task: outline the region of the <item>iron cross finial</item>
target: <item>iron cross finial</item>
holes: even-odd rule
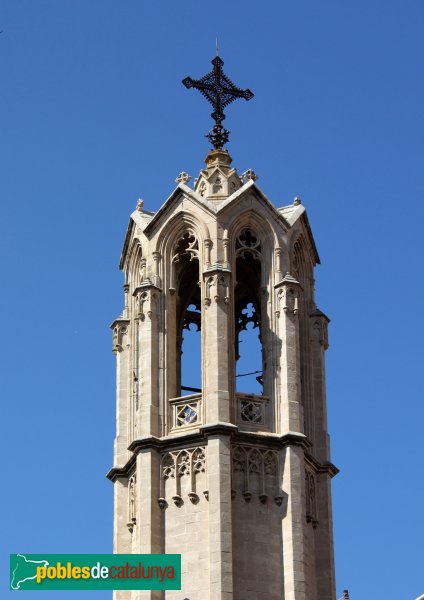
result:
[[[222,122],[225,119],[224,108],[238,98],[243,98],[247,101],[251,99],[254,95],[249,89],[243,90],[237,87],[224,73],[222,69],[224,62],[218,55],[212,60],[213,70],[198,80],[194,80],[190,77],[185,78],[182,83],[187,88],[193,87],[199,90],[213,107],[212,117],[215,121],[215,125],[212,129],[206,136],[212,144],[215,149],[222,149],[229,139],[229,131],[223,127]]]

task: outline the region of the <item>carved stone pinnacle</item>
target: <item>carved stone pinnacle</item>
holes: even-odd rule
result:
[[[187,173],[185,172],[181,172],[175,180],[178,183],[187,183],[191,180],[191,176]]]
[[[258,178],[257,174],[251,169],[248,169],[242,174],[241,179],[246,182],[250,180],[256,181]]]

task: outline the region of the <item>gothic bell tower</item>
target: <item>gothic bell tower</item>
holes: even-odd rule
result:
[[[213,106],[215,124],[208,136],[213,148],[206,157],[206,164],[191,187],[187,173],[180,173],[175,190],[156,213],[145,210],[141,200],[131,216],[119,265],[125,274],[125,306],[122,314],[113,324],[113,348],[117,362],[117,429],[114,450],[114,465],[107,476],[114,482],[114,552],[119,553],[177,553],[182,555],[182,591],[115,591],[116,600],[335,600],[335,588],[330,478],[338,472],[330,460],[326,413],[324,353],[327,347],[327,319],[314,302],[314,268],[319,259],[306,212],[299,199],[278,209],[259,188],[252,169],[239,176],[224,145],[230,132],[223,128],[224,108],[236,98],[250,99],[254,94],[236,87],[222,72],[223,60],[214,58],[212,71],[200,80],[184,79],[185,86],[199,89]],[[240,354],[240,335],[250,322],[258,329],[261,350],[261,391],[236,391],[236,367]],[[201,338],[201,387],[187,390],[181,376],[185,331],[194,323]]]

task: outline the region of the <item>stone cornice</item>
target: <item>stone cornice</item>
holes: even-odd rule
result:
[[[218,422],[214,423],[210,423],[205,425],[200,428],[201,431],[204,436],[208,437],[212,435],[232,435],[237,433],[238,429],[236,425],[230,423],[224,422]]]
[[[112,482],[121,477],[127,477],[133,468],[135,463],[137,454],[144,450],[168,451],[206,443],[209,437],[219,435],[229,436],[234,442],[246,444],[266,446],[277,449],[292,446],[298,446],[304,449],[306,459],[317,473],[327,473],[332,477],[340,471],[331,462],[319,463],[309,452],[312,444],[304,434],[297,432],[289,432],[282,434],[240,431],[238,427],[230,423],[218,422],[207,424],[194,431],[185,434],[161,437],[148,436],[134,440],[127,449],[134,453],[129,459],[125,465],[112,467],[106,475]]]
[[[111,323],[110,328],[113,329],[116,325],[120,324],[121,325],[128,325],[130,324],[130,320],[128,318],[121,316],[120,316]]]
[[[312,318],[322,318],[329,323],[331,321],[329,317],[319,309],[316,306],[312,313],[311,311],[309,316]]]
[[[146,290],[147,289],[152,289],[156,290],[160,292],[162,291],[162,289],[153,283],[151,279],[148,277],[135,288],[132,295],[135,297],[138,293]]]
[[[206,199],[202,198],[196,191],[183,183],[179,183],[172,193],[166,200],[146,226],[144,232],[147,236],[151,235],[154,229],[170,212],[175,211],[176,203],[177,199],[182,196],[193,201],[198,206],[204,209],[209,213],[213,215],[217,212],[212,202],[210,202]]]
[[[318,461],[315,457],[308,453],[305,453],[305,461],[313,468],[316,473],[320,474],[324,473],[330,475],[331,478],[338,474],[340,472],[338,468],[332,463],[328,461],[322,463]]]
[[[237,441],[245,443],[256,443],[265,444],[275,448],[280,448],[288,446],[301,446],[305,451],[309,449],[311,445],[306,436],[301,433],[295,432],[288,432],[282,435],[270,433],[252,432],[238,431],[234,438]]]
[[[274,288],[277,289],[280,287],[285,286],[295,286],[301,289],[303,289],[299,281],[298,281],[288,272],[287,271],[282,280],[281,280],[274,285]]]
[[[208,266],[203,272],[203,274],[208,274],[208,275],[212,273],[221,272],[231,273],[231,269],[221,263],[213,263]]]
[[[136,461],[136,456],[134,453],[127,462],[124,466],[120,467],[114,466],[107,472],[106,477],[114,482],[121,477],[127,477],[129,473],[135,465]]]
[[[135,229],[136,225],[134,219],[130,218],[121,254],[119,265],[119,269],[123,270],[125,262],[125,261],[129,247],[131,238]]]

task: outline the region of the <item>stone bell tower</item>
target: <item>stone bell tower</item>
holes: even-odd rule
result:
[[[177,186],[156,214],[145,210],[141,200],[131,215],[120,264],[125,274],[125,306],[122,314],[113,324],[113,348],[117,361],[117,429],[114,451],[114,465],[107,476],[114,482],[114,551],[118,553],[180,553],[182,557],[182,591],[115,591],[116,600],[335,600],[335,589],[330,478],[338,472],[330,461],[326,413],[324,354],[327,347],[327,319],[314,302],[314,266],[320,262],[305,210],[299,199],[279,209],[259,189],[252,169],[239,176],[224,145],[229,133],[222,127],[223,109],[235,97],[252,98],[252,92],[239,90],[222,72],[222,59],[215,58],[213,71],[199,81],[184,79],[186,87],[205,88],[214,107],[215,126],[208,136],[214,147],[207,155],[206,164],[191,188],[186,172],[177,177]],[[236,365],[240,354],[239,339],[249,320],[257,327],[262,353],[261,394],[236,391]],[[201,332],[201,389],[185,391],[181,375],[183,333],[193,322]]]

